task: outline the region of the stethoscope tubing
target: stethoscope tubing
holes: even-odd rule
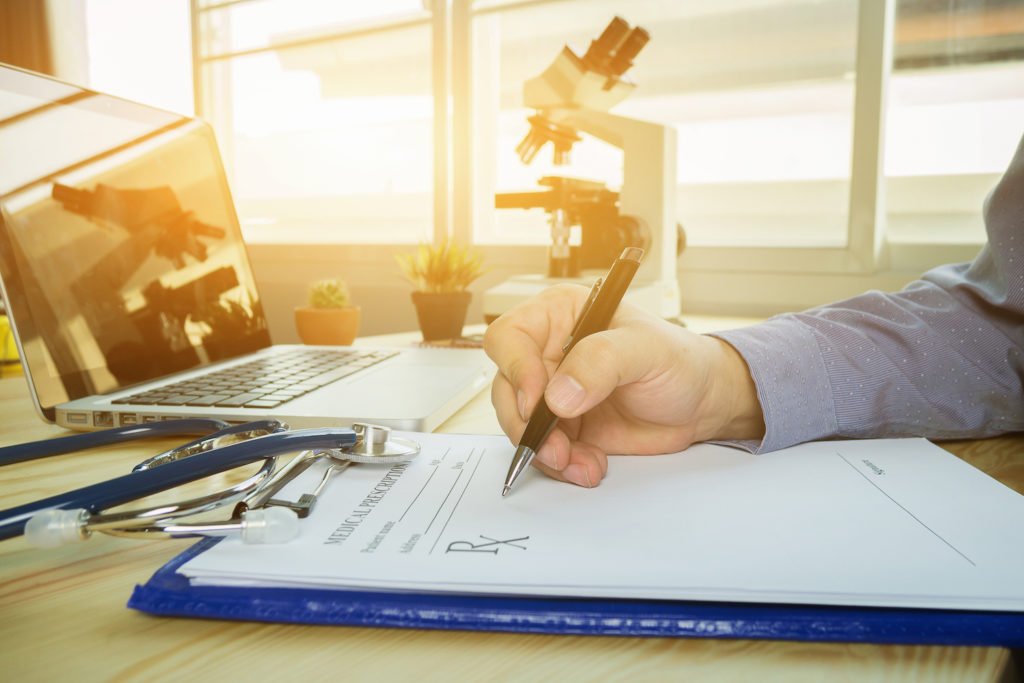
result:
[[[168,462],[152,469],[140,470],[112,479],[23,505],[0,511],[0,541],[22,534],[27,520],[40,511],[52,508],[82,508],[94,513],[172,488],[185,483],[256,461],[292,452],[322,449],[341,449],[357,442],[354,430],[339,428],[319,428],[269,434],[243,442],[234,443],[186,458]]]
[[[144,438],[210,434],[229,427],[228,423],[219,420],[203,418],[194,418],[148,423],[77,434],[29,443],[0,447],[0,466],[8,465],[31,460]]]

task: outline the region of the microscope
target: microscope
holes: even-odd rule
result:
[[[516,276],[484,293],[483,314],[488,323],[523,300],[558,282],[577,282],[589,287],[596,276],[603,274],[625,247],[641,247],[646,254],[625,299],[657,316],[670,319],[679,316],[680,300],[676,264],[684,240],[675,218],[676,166],[676,134],[671,126],[611,114],[607,111],[627,97],[637,86],[622,77],[650,38],[647,31],[616,16],[581,58],[566,45],[544,72],[523,84],[524,103],[537,112],[529,118],[530,130],[516,149],[522,161],[528,165],[548,143],[552,144],[555,165],[566,165],[573,146],[584,132],[623,150],[623,183],[618,193],[607,188],[603,183],[563,176],[547,176],[539,181],[546,190],[496,194],[496,209],[542,208],[548,215],[551,231],[547,273]]]

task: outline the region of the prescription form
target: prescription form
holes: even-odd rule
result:
[[[680,453],[657,456],[612,456],[607,477],[596,489],[578,488],[529,471],[508,497],[500,496],[502,480],[515,448],[502,436],[404,433],[422,444],[421,456],[409,463],[351,467],[330,482],[312,515],[300,523],[301,537],[284,546],[249,546],[230,538],[185,564],[181,571],[195,585],[311,587],[482,594],[632,598],[1023,611],[1024,599],[1024,497],[924,439],[817,442],[759,456],[723,446],[700,444]],[[323,472],[312,467],[280,496],[294,498],[313,489]]]

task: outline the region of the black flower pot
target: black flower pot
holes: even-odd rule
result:
[[[461,337],[472,293],[467,291],[449,292],[431,292],[413,291],[412,297],[424,341],[446,340]]]

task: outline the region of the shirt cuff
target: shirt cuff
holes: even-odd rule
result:
[[[781,316],[757,325],[712,334],[735,348],[745,360],[755,384],[766,427],[765,437],[760,441],[733,441],[728,443],[754,453],[770,452],[800,443],[836,436],[838,425],[830,380],[814,331],[792,317]]]

